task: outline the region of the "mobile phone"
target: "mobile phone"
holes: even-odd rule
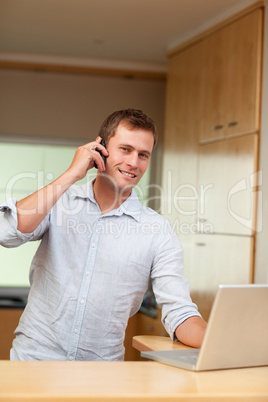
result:
[[[104,162],[105,165],[106,162],[106,156],[104,155],[103,154],[100,150],[96,149],[97,152],[99,152]],[[104,140],[102,139],[100,143],[100,144],[106,148],[106,145]],[[94,165],[97,170],[98,168],[98,167],[95,161],[94,164]]]

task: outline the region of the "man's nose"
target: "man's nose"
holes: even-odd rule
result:
[[[138,154],[137,154],[133,152],[134,153],[131,153],[128,157],[127,161],[126,161],[129,166],[133,167],[137,167],[138,163]]]

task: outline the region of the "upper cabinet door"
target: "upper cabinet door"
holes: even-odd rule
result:
[[[179,221],[181,225],[185,224],[189,225],[196,221],[195,211],[196,207],[196,192],[195,188],[196,184],[198,143],[198,126],[200,118],[199,103],[198,97],[200,84],[199,62],[202,57],[199,46],[192,46],[172,58],[169,63],[169,68],[167,89],[165,135],[163,146],[162,175],[162,186],[161,213],[174,224]]]
[[[240,134],[255,132],[259,130],[260,122],[260,97],[262,46],[262,22],[263,14],[262,9],[258,9],[235,21],[201,41],[199,45],[202,49],[203,57],[203,63],[200,67],[202,77],[200,91],[200,95],[202,107],[202,118],[200,122],[200,141],[212,140]]]

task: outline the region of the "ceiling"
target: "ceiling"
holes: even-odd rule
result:
[[[180,42],[218,22],[232,14],[256,2],[256,0],[0,0],[0,54],[5,57],[9,54],[17,54],[40,55],[75,58],[108,59],[152,63],[166,63],[166,52]]]

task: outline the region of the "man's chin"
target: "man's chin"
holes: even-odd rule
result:
[[[102,172],[101,176],[103,177],[108,185],[114,188],[115,191],[122,194],[126,193],[130,193],[135,186],[137,185],[138,181],[137,177],[129,180],[122,177],[122,173],[118,173],[121,175],[117,177],[114,177],[110,175],[105,172]]]

